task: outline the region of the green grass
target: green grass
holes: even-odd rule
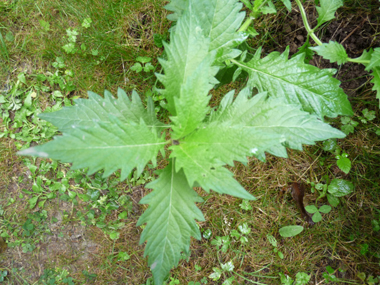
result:
[[[32,144],[51,138],[50,128],[39,121],[33,121],[32,116],[59,103],[67,106],[73,98],[87,96],[85,91],[90,90],[101,94],[105,88],[114,93],[119,86],[129,91],[135,88],[143,95],[157,82],[152,73],[136,73],[130,70],[137,56],[151,56],[157,72],[161,71],[156,59],[164,51],[154,44],[154,34],[166,35],[170,24],[166,19],[165,1],[109,1],[91,0],[65,1],[20,0],[0,3],[0,91],[10,76],[9,84],[15,87],[20,71],[25,74],[26,84],[20,83],[15,92],[23,107],[29,92],[35,91],[31,106],[23,110],[32,113],[21,119],[22,126],[13,127],[21,110],[7,110],[10,116],[7,128],[0,118],[0,134],[9,131],[0,140],[0,232],[8,243],[8,249],[0,255],[0,271],[8,271],[7,284],[33,284],[49,273],[62,283],[70,276],[76,284],[144,284],[151,275],[143,255],[144,245],[138,245],[142,229],[134,227],[145,207],[137,202],[150,191],[142,186],[154,177],[153,169],[147,168],[142,177],[130,177],[127,182],[119,183],[118,173],[105,180],[98,173],[89,177],[82,171],[69,171],[69,164],[56,164],[48,160],[24,160],[14,154],[33,136],[37,137]],[[376,111],[376,119],[368,124],[359,124],[354,133],[339,142],[342,149],[348,153],[354,167],[347,176],[337,168],[335,157],[318,146],[305,147],[305,152],[289,151],[289,159],[280,159],[268,155],[266,163],[251,159],[247,167],[238,163],[231,170],[246,189],[257,197],[259,201],[249,203],[252,209],[241,209],[241,199],[196,189],[206,202],[199,205],[207,221],[199,223],[202,232],[211,231],[210,239],[192,240],[190,261],[185,258],[170,274],[182,284],[206,279],[209,284],[217,284],[208,277],[214,269],[232,260],[238,275],[224,273],[223,280],[235,275],[237,284],[250,284],[248,280],[268,284],[280,284],[279,273],[285,273],[294,278],[299,271],[312,274],[313,283],[321,282],[327,266],[345,271],[335,273],[338,277],[357,284],[363,284],[357,274],[379,275],[379,235],[373,231],[372,220],[380,220],[379,196],[380,141],[374,130],[379,127],[379,109],[369,85],[364,85],[362,94],[352,100],[357,118],[365,107]],[[282,238],[277,231],[283,226],[297,224],[305,226],[290,194],[282,191],[289,181],[324,182],[326,174],[330,179],[343,178],[354,183],[355,191],[352,195],[342,198],[339,206],[323,217],[323,221],[293,238]],[[271,34],[275,31],[281,33],[288,18],[284,9],[277,17],[268,16],[261,19],[256,26],[261,35],[250,41],[254,48],[259,44],[264,44],[268,52],[277,48],[277,38]],[[68,43],[66,32],[68,28],[78,30],[77,47],[86,44],[86,53],[66,54],[62,47]],[[63,88],[47,79],[38,81],[38,76],[43,75],[50,79],[57,69],[52,64],[61,56],[66,66],[60,69],[59,78],[76,86],[73,90]],[[36,206],[30,209],[31,200],[41,192],[33,192],[33,184],[38,184],[38,176],[43,182],[42,189],[47,193],[54,193],[55,197],[47,198],[43,205],[38,205],[46,196],[40,195]],[[241,82],[237,82],[212,91],[213,97],[211,105],[215,105],[228,90],[242,88]],[[231,231],[245,223],[251,228],[246,244],[231,236]],[[230,236],[231,243],[226,253],[219,250],[211,242],[218,237]],[[377,13],[375,2],[365,5],[360,1],[352,1],[360,11]],[[275,237],[285,259],[280,259],[267,239],[268,233]],[[304,203],[312,205],[319,196],[308,189]],[[92,25],[87,29],[81,26],[85,18],[92,18]],[[63,93],[63,97],[53,98],[52,92],[58,90]],[[169,120],[163,109],[159,108],[162,120]],[[5,35],[10,32],[15,38],[9,42]],[[113,240],[110,235],[116,231],[120,237]],[[65,75],[65,70],[72,70],[74,77]],[[318,205],[327,204],[326,198],[318,201]],[[42,20],[49,24],[49,30],[44,29]],[[120,254],[127,253],[129,258],[121,259]],[[99,50],[97,55],[90,54],[92,49]],[[165,162],[161,161],[158,168],[163,168]],[[33,223],[28,235],[26,228]],[[123,212],[127,213],[123,218],[118,217]]]

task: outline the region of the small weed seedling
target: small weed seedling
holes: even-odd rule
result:
[[[284,259],[284,256],[282,252],[278,250],[277,245],[277,241],[274,236],[273,236],[269,234],[266,236],[269,242],[273,247],[273,252],[278,254],[277,255],[282,259]]]
[[[321,221],[322,220],[322,216],[321,213],[327,214],[328,213],[331,211],[331,207],[328,205],[324,205],[319,208],[319,209],[315,206],[313,205],[309,205],[305,207],[306,211],[314,215],[312,217],[313,222],[317,223]]]
[[[296,275],[296,279],[294,281],[290,276],[283,274],[285,273],[280,273],[281,283],[283,285],[302,285],[309,284],[309,279],[310,281],[311,276],[306,273],[302,272],[298,272]]]
[[[143,71],[147,73],[154,70],[155,68],[151,63],[152,58],[148,57],[137,57],[136,60],[137,62],[130,68],[131,70],[137,72],[135,73],[139,73]]]
[[[8,271],[5,270],[3,271],[0,270],[0,282],[4,282],[8,274]]]
[[[247,157],[252,156],[265,161],[265,152],[282,157],[287,157],[286,147],[302,151],[302,145],[333,138],[344,138],[345,134],[325,123],[324,117],[334,118],[340,115],[349,116],[353,114],[349,101],[330,70],[321,70],[316,67],[305,63],[305,55],[299,55],[289,59],[289,48],[283,53],[273,52],[263,57],[261,47],[249,57],[237,48],[255,31],[249,26],[256,17],[249,17],[243,24],[245,13],[241,12],[242,4],[236,0],[185,1],[173,0],[165,7],[174,13],[168,17],[177,21],[170,35],[170,43],[164,43],[166,58],[159,60],[164,72],[156,75],[163,88],[159,92],[166,102],[165,107],[172,122],[165,124],[157,118],[153,99],[149,97],[146,109],[136,91],[132,91],[131,98],[119,88],[116,99],[108,90],[103,97],[89,91],[89,99],[77,99],[74,106],[66,107],[56,112],[40,114],[41,118],[55,125],[62,134],[46,144],[23,150],[18,154],[46,157],[72,163],[72,170],[88,168],[88,173],[92,174],[101,170],[104,179],[121,168],[120,181],[125,180],[136,167],[136,177],[140,176],[150,160],[155,168],[158,154],[169,159],[167,166],[158,172],[158,178],[147,185],[152,191],[139,202],[150,205],[139,219],[137,226],[144,226],[140,243],[148,242],[145,251],[156,285],[162,285],[168,278],[170,269],[178,264],[183,254],[188,256],[191,235],[200,240],[201,234],[196,221],[204,221],[203,215],[196,205],[201,199],[192,187],[199,186],[207,192],[211,190],[249,200],[257,199],[239,184],[225,165],[233,166],[234,161],[248,162]],[[218,108],[209,108],[210,92],[218,83],[215,76],[220,71],[232,66],[248,74],[247,85],[236,95],[234,90],[225,94]],[[243,1],[254,15],[276,12],[272,1]],[[110,195],[100,196],[92,189],[88,189],[87,196],[93,205],[105,211],[114,208],[109,200]],[[75,29],[67,29],[66,53],[78,52],[76,39],[80,32]],[[322,1],[317,24],[323,24],[336,10]],[[140,67],[136,66],[136,70],[148,72],[152,70],[150,59],[139,61]],[[228,235],[216,241],[226,251],[231,240]],[[116,229],[106,229],[112,239],[119,237]],[[233,269],[232,263],[226,263],[221,270],[226,273]],[[98,225],[103,226],[100,222],[89,210],[91,221]],[[290,1],[284,0],[284,4],[291,10]],[[253,87],[259,92],[254,96]],[[239,239],[244,234],[239,230]],[[221,10],[215,7],[228,7]]]

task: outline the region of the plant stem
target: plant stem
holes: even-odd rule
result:
[[[249,18],[245,20],[245,21],[239,29],[238,32],[243,32],[247,30],[247,29],[255,18],[251,16],[249,16]]]
[[[318,45],[322,45],[322,43],[319,38],[315,35],[314,30],[310,28],[305,11],[300,1],[301,0],[295,0],[299,9],[300,9],[301,16],[306,30],[307,30],[308,33]]]
[[[370,60],[360,60],[357,58],[348,58],[347,61],[350,62],[365,64],[369,64],[370,62]]]

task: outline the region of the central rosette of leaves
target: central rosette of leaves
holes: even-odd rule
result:
[[[204,217],[194,203],[203,201],[192,188],[196,185],[207,191],[211,190],[247,199],[256,199],[233,178],[232,173],[223,166],[233,165],[234,161],[247,162],[247,157],[254,156],[265,161],[265,151],[278,156],[287,157],[286,147],[301,150],[303,144],[312,144],[316,141],[332,138],[342,138],[345,134],[322,122],[324,116],[334,117],[340,114],[350,115],[352,111],[346,96],[339,87],[339,81],[331,77],[331,70],[323,71],[313,66],[305,64],[302,55],[289,60],[287,51],[281,55],[275,52],[260,60],[260,48],[249,62],[245,62],[240,50],[234,49],[246,39],[245,34],[237,32],[245,16],[241,11],[242,5],[236,0],[189,0],[182,10],[175,11],[179,19],[171,34],[170,44],[164,44],[167,58],[159,60],[164,69],[164,75],[156,74],[164,86],[162,93],[167,102],[167,108],[171,115],[172,125],[165,125],[156,118],[153,101],[149,99],[146,109],[135,91],[131,100],[123,90],[118,89],[117,100],[107,90],[103,97],[89,91],[89,99],[77,99],[74,107],[66,107],[57,112],[42,114],[41,117],[57,126],[63,134],[47,144],[24,150],[19,154],[46,157],[72,163],[72,168],[89,168],[89,175],[104,168],[104,177],[121,168],[121,179],[125,179],[135,167],[139,175],[150,160],[155,164],[158,153],[164,151],[164,146],[170,142],[170,162],[157,179],[145,186],[154,190],[140,201],[149,206],[136,225],[147,224],[141,236],[141,243],[147,241],[145,255],[149,256],[149,264],[153,272],[155,284],[162,284],[171,268],[179,263],[181,252],[189,252],[190,237],[202,238],[195,220],[203,221]],[[234,98],[234,90],[225,95],[218,109],[212,112],[208,105],[210,98],[209,92],[218,82],[214,77],[226,60],[230,60],[249,75],[248,85]],[[165,141],[164,130],[170,130],[171,140]],[[252,97],[252,88],[258,89],[259,93]]]

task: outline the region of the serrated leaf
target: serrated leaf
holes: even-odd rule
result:
[[[245,12],[240,12],[243,6],[239,1],[233,0],[212,0],[210,1],[198,1],[195,6],[196,12],[200,17],[202,24],[202,28],[206,37],[209,37],[211,41],[210,46],[210,51],[217,51],[217,58],[230,53],[232,48],[243,42],[246,38],[243,33],[237,32],[241,25],[245,17]],[[239,56],[240,52],[237,52],[233,57]]]
[[[188,4],[188,8],[181,18],[178,21],[175,29],[171,34],[171,39],[170,44],[164,43],[165,50],[167,55],[167,60],[159,59],[159,60],[165,71],[165,75],[156,74],[157,78],[162,82],[165,87],[165,89],[161,91],[167,102],[167,108],[172,115],[176,115],[175,101],[174,98],[179,96],[182,86],[204,60],[208,56],[208,52],[211,40],[205,37],[201,27],[200,19],[195,13],[190,13],[193,9],[193,0],[190,0]],[[211,82],[213,74],[210,74],[208,78]]]
[[[304,228],[301,226],[286,226],[279,229],[279,232],[282,237],[290,237],[295,236],[302,232]]]
[[[324,116],[335,117],[340,114],[345,115],[353,115],[351,106],[347,96],[339,86],[340,81],[332,77],[331,70],[321,70],[311,65],[304,63],[304,55],[302,54],[288,60],[288,56],[289,48],[283,53],[273,52],[264,58],[260,59],[261,50],[258,50],[252,60],[246,63],[233,61],[243,69],[248,72],[249,76],[248,86],[255,87],[261,92],[267,91],[271,96],[279,98],[286,98],[287,103],[301,105],[304,111],[315,113],[321,120]]]
[[[317,27],[321,26],[324,23],[335,18],[335,13],[338,8],[344,5],[342,0],[320,0],[320,7],[316,7],[319,16],[317,19],[318,22]]]
[[[161,173],[158,179],[149,184],[145,187],[155,189],[140,201],[141,204],[149,204],[148,208],[140,218],[137,225],[147,224],[140,238],[140,243],[147,242],[144,254],[149,256],[148,263],[153,273],[155,284],[162,284],[166,276],[172,267],[177,265],[181,257],[181,252],[189,252],[190,236],[200,239],[201,235],[195,220],[204,221],[204,218],[200,210],[196,207],[195,202],[202,202],[202,200],[193,189],[189,186],[183,171],[175,172],[175,166],[172,161]]]
[[[348,56],[344,47],[340,44],[337,42],[331,41],[328,43],[324,43],[320,46],[312,47],[309,49],[316,51],[318,55],[322,56],[324,59],[328,59],[332,63],[337,62],[338,66],[347,62],[349,57]]]
[[[170,3],[163,7],[166,9],[170,11],[174,12],[174,13],[167,16],[168,19],[172,21],[177,21],[178,19],[183,13],[186,9],[188,5],[189,0],[171,0]]]
[[[164,139],[159,137],[142,121],[138,124],[125,125],[115,116],[109,114],[109,119],[106,123],[101,121],[95,123],[90,127],[77,125],[70,129],[66,129],[62,136],[57,136],[51,141],[43,145],[34,147],[18,152],[18,154],[52,158],[64,162],[73,162],[72,169],[85,168],[89,168],[88,173],[91,174],[104,168],[103,177],[107,177],[115,171],[121,168],[121,178],[123,181],[136,166],[138,176],[150,160],[156,165],[156,156],[166,143]],[[60,112],[50,113],[53,115]],[[54,115],[52,119],[54,122]]]
[[[208,103],[211,97],[207,95],[210,89],[214,86],[209,83],[209,75],[211,72],[211,65],[214,57],[208,56],[198,67],[191,76],[188,77],[185,83],[181,86],[180,93],[180,97],[175,97],[175,103],[177,116],[171,118],[174,124],[172,127],[173,131],[173,139],[178,139],[187,135],[196,129],[204,119],[209,109]]]
[[[328,188],[328,192],[332,195],[336,197],[341,197],[349,194],[353,192],[354,188],[353,184],[350,182],[343,179],[333,179],[329,185]]]
[[[233,179],[232,174],[222,165],[226,164],[233,165],[234,160],[246,163],[247,159],[246,156],[251,155],[258,150],[273,144],[273,134],[260,133],[252,127],[236,126],[232,125],[228,122],[221,123],[217,121],[205,125],[182,140],[179,145],[170,146],[172,151],[171,157],[176,157],[177,169],[183,168],[191,186],[196,182],[206,191],[212,190],[250,200],[254,199],[237,181]]]
[[[148,98],[148,104],[147,109],[145,109],[137,92],[133,91],[132,94],[132,101],[123,90],[119,88],[117,93],[118,99],[114,98],[110,92],[106,90],[103,98],[97,94],[90,91],[88,93],[89,99],[74,99],[75,105],[70,107],[66,107],[56,112],[39,114],[39,117],[49,122],[58,127],[59,131],[64,132],[80,126],[89,129],[93,128],[100,122],[106,125],[113,125],[108,114],[113,114],[123,124],[128,125],[139,124],[141,119],[145,122],[146,126],[150,128],[152,131],[156,129],[159,134],[164,128],[168,128],[164,124],[157,120],[154,109],[154,104],[151,98]]]
[[[214,59],[220,62],[238,56],[242,52],[232,49],[247,38],[241,33],[236,32],[244,19],[245,14],[240,12],[242,4],[235,0],[215,0],[198,2],[194,0],[189,0],[187,9],[179,20],[174,31],[172,31],[170,44],[164,44],[167,55],[167,60],[159,59],[165,71],[165,75],[157,75],[158,79],[162,82],[165,88],[162,92],[168,103],[167,108],[172,115],[177,115],[174,98],[179,96],[181,87],[204,60],[213,51],[216,55]],[[209,74],[207,78],[213,85],[217,83],[214,77],[219,68],[214,66]]]
[[[239,94],[232,104],[234,92],[229,92],[222,100],[219,109],[210,116],[210,122],[229,122],[232,124],[241,124],[247,127],[253,127],[270,138],[264,145],[260,146],[256,143],[256,146],[251,149],[251,153],[262,160],[265,158],[264,151],[283,157],[287,157],[286,147],[301,150],[303,144],[314,144],[315,141],[320,141],[335,137],[343,138],[345,134],[322,122],[316,117],[300,110],[297,106],[284,103],[280,98],[268,98],[267,93],[260,93],[251,98],[251,92],[249,88],[245,88]]]
[[[337,161],[337,164],[341,171],[342,170],[344,173],[348,174],[351,168],[351,160],[348,158],[344,157],[340,157]]]
[[[234,265],[232,261],[230,261],[224,264],[221,264],[221,269],[226,272],[232,272],[234,268]]]
[[[366,67],[366,69],[367,71],[372,70],[376,67],[380,67],[380,48],[375,48],[371,54],[370,62]]]
[[[376,91],[376,97],[379,101],[379,107],[380,105],[380,67],[374,67],[371,74],[374,77],[371,81],[374,85],[372,89],[372,90]]]
[[[345,134],[318,119],[317,117],[306,112],[301,111],[297,106],[282,103],[280,99],[270,99],[261,106],[256,107],[255,116],[251,119],[250,124],[263,132],[276,134],[280,137],[280,141],[275,146],[276,150],[286,154],[285,146],[293,149],[302,150],[302,144],[314,145],[316,141],[322,141],[331,138],[341,138],[345,137]]]

